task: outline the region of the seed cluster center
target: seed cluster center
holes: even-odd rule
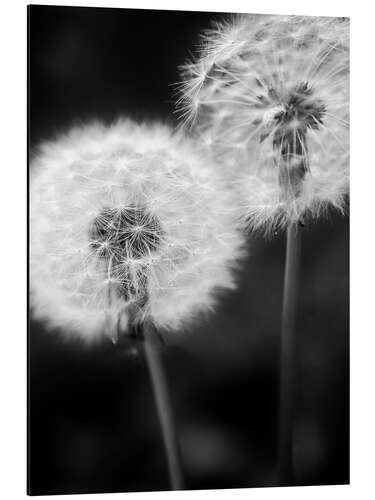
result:
[[[102,210],[92,223],[89,232],[90,245],[98,257],[107,263],[108,278],[113,280],[118,289],[119,293],[127,299],[146,295],[147,280],[146,267],[147,259],[156,251],[160,244],[162,236],[162,230],[157,218],[141,207],[127,207],[125,208],[106,208]]]

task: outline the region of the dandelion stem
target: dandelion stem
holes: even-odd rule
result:
[[[143,326],[144,340],[143,344],[145,357],[151,381],[156,406],[160,424],[167,460],[171,490],[179,490],[183,489],[183,478],[180,464],[179,451],[177,441],[177,437],[174,420],[165,372],[163,366],[158,343],[158,339],[155,333],[155,328],[151,323],[146,321]]]
[[[291,223],[288,228],[287,235],[283,299],[281,341],[280,364],[280,402],[278,455],[279,477],[280,485],[284,486],[294,484],[295,480],[293,461],[293,431],[294,409],[295,383],[295,365],[296,321],[298,297],[300,256],[301,238],[300,231],[298,227],[298,223]]]

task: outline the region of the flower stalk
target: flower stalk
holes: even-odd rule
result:
[[[183,489],[183,477],[181,468],[177,436],[172,407],[168,387],[167,381],[159,349],[159,343],[156,334],[155,328],[150,321],[145,321],[143,325],[143,349],[145,358],[151,381],[154,398],[160,424],[163,440],[167,461],[171,490],[179,490]]]
[[[287,230],[286,253],[284,279],[281,334],[280,367],[280,400],[278,458],[280,486],[295,484],[295,477],[293,463],[293,438],[294,404],[296,385],[296,323],[299,289],[299,276],[301,245],[301,233],[297,223],[291,223]]]

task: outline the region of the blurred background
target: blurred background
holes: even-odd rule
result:
[[[187,489],[276,486],[279,366],[279,340],[285,246],[284,235],[279,234],[268,240],[256,235],[249,237],[251,254],[238,278],[238,291],[223,295],[217,313],[188,329],[165,337],[164,358],[175,410]],[[146,368],[135,347],[125,343],[115,346],[109,341],[89,350],[77,342],[66,343],[58,333],[49,331],[31,319],[29,342],[29,492],[36,495],[105,492],[168,490],[168,476],[159,427]],[[32,6],[29,10],[29,133],[31,153],[41,140],[50,139],[75,124],[96,118],[109,122],[122,115],[175,124],[173,83],[179,80],[178,69],[199,41],[199,32],[224,15],[208,13]],[[298,485],[347,483],[349,479],[349,336],[348,219],[332,213],[328,219],[310,223],[303,229],[300,307],[298,322],[298,361],[294,456]]]

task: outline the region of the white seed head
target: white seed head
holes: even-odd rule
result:
[[[241,204],[240,208],[252,228],[273,229],[297,220],[306,213],[318,217],[330,204],[342,212],[345,208],[349,185],[349,20],[341,18],[259,15],[239,15],[205,33],[198,58],[183,66],[183,79],[178,105],[185,123],[191,127],[237,186]]]
[[[243,240],[234,220],[231,195],[224,187],[212,165],[190,140],[162,125],[140,125],[123,120],[109,127],[96,123],[71,130],[54,141],[42,144],[31,164],[30,199],[30,261],[31,303],[34,316],[46,321],[50,327],[62,329],[66,336],[77,335],[89,342],[107,334],[115,341],[119,331],[124,332],[132,322],[148,317],[159,327],[176,330],[185,322],[210,309],[215,303],[217,288],[234,288],[233,270],[243,251]]]

